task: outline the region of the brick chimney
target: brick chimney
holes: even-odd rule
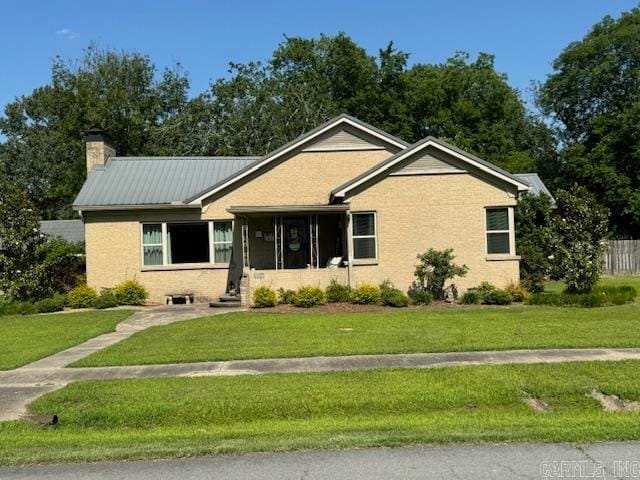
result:
[[[117,155],[111,139],[101,128],[92,128],[86,132],[85,138],[87,174],[89,174],[95,166],[104,166],[108,158]]]

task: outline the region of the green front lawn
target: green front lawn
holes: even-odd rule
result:
[[[633,286],[640,294],[640,276],[619,276],[615,277],[607,276],[603,276],[598,283],[599,286]],[[562,281],[550,281],[545,284],[545,291],[560,293],[567,287]]]
[[[588,394],[595,388],[631,400],[640,399],[640,361],[523,365],[477,366],[438,369],[407,369],[231,377],[168,378],[79,382],[41,398],[32,405],[34,412],[59,414],[61,423],[56,428],[36,426],[22,422],[0,423],[0,463],[15,463],[127,459],[316,448],[340,448],[424,443],[534,441],[572,442],[640,439],[640,412],[605,412]],[[550,411],[536,412],[523,402],[531,396],[549,404]]]
[[[620,347],[640,347],[640,304],[589,309],[573,308],[521,306],[503,307],[464,307],[391,310],[373,313],[320,314],[284,314],[244,312],[201,318],[148,329],[77,362],[72,366],[92,366],[173,363],[242,359],[370,354],[553,348]]]
[[[115,311],[94,311],[23,316],[8,316],[0,317],[0,370],[6,370],[16,368],[71,347],[101,334],[114,331],[117,324],[132,313],[123,309]]]

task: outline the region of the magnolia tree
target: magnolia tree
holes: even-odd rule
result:
[[[569,292],[577,293],[588,292],[594,287],[600,277],[602,269],[602,256],[604,252],[605,244],[604,240],[608,229],[608,209],[598,204],[594,196],[586,188],[575,186],[570,191],[559,190],[556,194],[556,213],[552,221],[551,250],[550,260],[552,277],[565,280]]]
[[[42,296],[44,273],[40,260],[41,252],[46,240],[39,230],[38,216],[26,192],[15,185],[3,185],[0,189],[0,290],[4,296],[17,300],[22,300]]]

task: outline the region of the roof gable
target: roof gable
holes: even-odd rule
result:
[[[294,151],[315,151],[364,150],[389,148],[395,151],[400,151],[408,146],[406,142],[350,116],[344,114],[334,118],[254,162],[231,177],[209,187],[184,201],[188,204],[199,204],[208,197],[252,175],[259,175],[266,167]]]
[[[463,172],[469,169],[476,169],[509,184],[516,186],[520,190],[528,190],[529,186],[525,181],[506,171],[490,163],[434,137],[427,137],[392,156],[357,177],[334,189],[331,193],[331,199],[346,198],[349,192],[366,183],[375,182],[387,175],[398,174],[403,171],[397,167],[401,165],[418,165],[413,174],[436,173],[450,173],[449,163],[457,171]],[[450,156],[455,162],[447,161],[440,153]],[[421,167],[430,171],[419,171]],[[403,173],[410,174],[406,169]]]

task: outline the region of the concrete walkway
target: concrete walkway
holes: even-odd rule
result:
[[[6,371],[0,371],[0,421],[17,419],[20,415],[24,414],[26,405],[45,393],[61,388],[73,380],[66,377],[64,367],[78,360],[127,338],[137,332],[153,326],[165,325],[178,321],[229,312],[233,309],[210,309],[206,303],[186,306],[166,306],[138,311],[118,324],[115,332],[107,333],[91,339],[83,343],[39,360],[14,370]]]

